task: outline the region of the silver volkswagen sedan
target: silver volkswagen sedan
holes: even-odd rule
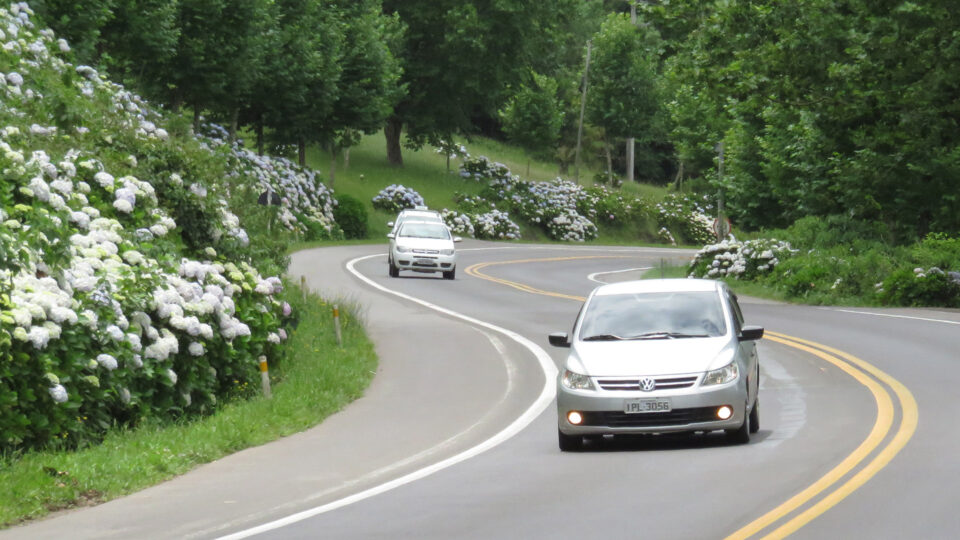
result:
[[[571,349],[557,382],[558,434],[560,450],[580,450],[585,437],[594,438],[609,434],[633,434],[724,431],[733,441],[746,444],[759,427],[759,364],[755,341],[763,337],[763,327],[745,325],[735,294],[722,282],[697,279],[662,279],[624,282],[599,286],[586,298],[571,333],[554,333],[549,336],[550,345]]]

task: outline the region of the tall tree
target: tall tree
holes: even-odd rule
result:
[[[259,97],[264,100],[263,125],[271,129],[271,137],[276,144],[297,146],[299,164],[305,164],[306,143],[328,143],[330,134],[328,119],[331,115],[339,95],[338,86],[341,76],[344,41],[343,24],[338,11],[313,0],[277,0],[273,7],[278,27],[277,36],[270,42],[271,50],[265,59],[265,69],[259,83]]]
[[[168,101],[176,108],[182,105],[193,107],[195,124],[204,108],[233,110],[250,91],[252,82],[256,79],[255,73],[260,65],[256,51],[254,38],[260,29],[258,23],[263,20],[268,0],[179,0],[179,23],[180,33],[176,54],[165,67],[168,91]]]
[[[399,20],[394,16],[383,15],[380,0],[339,0],[340,18],[345,21],[343,51],[336,99],[321,136],[331,155],[330,183],[334,182],[336,158],[340,151],[356,144],[361,133],[370,134],[380,130],[402,94],[402,88],[399,83],[401,69],[388,44],[398,30]]]
[[[414,147],[461,132],[470,132],[472,118],[479,114],[493,117],[503,101],[507,87],[520,81],[530,62],[533,45],[539,39],[538,30],[544,21],[552,20],[555,1],[531,2],[519,0],[384,0],[384,11],[389,14],[397,14],[407,29],[398,54],[404,70],[401,80],[408,92],[397,105],[385,128],[388,159],[393,164],[402,165],[401,132],[406,129],[407,143]]]
[[[533,72],[528,83],[523,83],[509,100],[499,114],[503,129],[509,139],[528,152],[528,158],[526,175],[530,176],[530,154],[541,156],[554,149],[559,139],[562,122],[562,112],[557,98],[558,88],[556,81],[546,76]]]
[[[610,14],[593,40],[593,58],[589,73],[590,93],[587,100],[588,117],[591,123],[603,128],[607,136],[620,139],[634,137],[641,143],[656,140],[660,134],[660,121],[662,117],[662,108],[658,85],[659,37],[656,33],[644,27],[634,26],[627,14]]]

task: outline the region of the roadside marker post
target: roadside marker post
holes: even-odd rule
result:
[[[301,275],[300,278],[300,285],[302,293],[303,301],[306,302],[307,297],[307,293],[306,280],[305,275]]]
[[[259,356],[259,363],[261,375],[262,389],[264,396],[269,399],[272,395],[269,377],[268,369],[268,365],[267,361],[266,356]]]
[[[335,330],[337,342],[338,347],[342,347],[342,337],[341,328],[338,305],[333,305],[333,314]]]

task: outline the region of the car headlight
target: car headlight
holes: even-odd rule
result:
[[[566,369],[561,380],[564,387],[576,390],[594,390],[594,386],[590,377],[567,370]]]
[[[455,251],[454,249],[443,249],[442,251],[441,249],[441,254],[446,256],[450,256],[454,255]]]
[[[399,245],[397,245],[396,248],[397,252],[402,253],[406,253],[410,251],[410,248],[405,246]]]
[[[707,372],[702,383],[702,386],[707,386],[711,385],[724,384],[736,380],[739,375],[739,369],[736,362],[731,362],[731,363],[721,368]]]

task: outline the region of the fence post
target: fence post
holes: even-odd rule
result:
[[[259,363],[261,375],[262,389],[264,396],[269,399],[272,395],[268,371],[268,365],[267,361],[266,356],[259,356]]]

